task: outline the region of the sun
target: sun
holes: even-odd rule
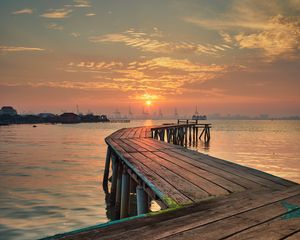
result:
[[[150,100],[146,100],[145,103],[147,106],[151,106],[152,105],[152,101]]]

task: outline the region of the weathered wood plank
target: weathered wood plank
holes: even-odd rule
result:
[[[165,153],[166,152],[155,152],[155,154],[177,165],[179,167],[177,168],[182,168],[189,172],[193,173],[200,177],[205,179],[222,188],[225,189],[230,192],[236,192],[245,190],[245,188],[238,184],[230,181],[213,173],[206,171],[187,162],[183,161],[179,158],[177,157],[173,157]]]
[[[300,238],[300,229],[290,235],[286,236],[282,238],[281,239],[281,240],[285,239],[283,240],[299,240]]]
[[[290,234],[292,234],[296,231],[300,231],[299,229],[300,223],[300,219],[294,219],[284,220],[280,217],[279,217],[275,219],[259,225],[255,227],[250,228],[249,230],[243,231],[242,232],[231,237],[225,238],[223,239],[238,240],[255,239],[259,240],[272,239],[286,239],[285,237]],[[298,240],[300,239],[299,237]]]
[[[137,149],[133,147],[122,141],[122,139],[109,139],[108,142],[109,143],[116,147],[118,146],[122,148],[122,150],[123,148],[125,152],[137,152]]]
[[[138,142],[137,143],[131,140],[133,140],[136,138],[126,139],[128,138],[124,139],[126,138],[122,139],[122,142],[129,146],[130,146],[136,150],[131,152],[141,152],[148,151],[148,150],[139,144],[137,144]]]
[[[288,210],[282,205],[282,201],[280,201],[247,211],[209,224],[173,235],[168,236],[169,239],[185,239],[189,240],[196,239],[200,237],[207,240],[224,239],[226,238],[234,240],[243,239],[257,239],[258,236],[267,236],[271,239],[278,239],[288,234],[297,230],[296,225],[299,228],[300,219],[286,220],[282,218],[284,214],[289,214]],[[286,202],[300,205],[300,194],[284,200]],[[274,231],[278,228],[278,232]]]
[[[206,193],[204,197],[206,196],[207,198],[207,193],[210,195],[214,195],[216,196],[229,194],[229,192],[225,189],[197,175],[192,172],[185,169],[175,164],[171,161],[168,161],[159,155],[159,152],[155,153],[151,152],[145,152],[142,154],[146,156],[150,159],[153,160],[158,163],[158,164],[163,166],[190,182],[190,186],[196,185],[197,186],[203,191]],[[194,201],[199,201],[204,198],[203,197],[203,195],[199,195],[202,198],[194,199]]]
[[[144,142],[148,144],[157,148],[158,149],[163,149],[176,148],[180,149],[183,147],[181,146],[172,144],[165,142],[150,138],[145,138],[147,139],[142,139],[143,141]]]
[[[172,151],[175,149],[170,149],[166,150],[162,150],[160,151],[171,156],[177,157],[178,161],[182,161],[192,165],[193,166],[213,174],[223,178],[236,184],[240,185],[245,188],[248,189],[253,189],[261,187],[262,186],[248,179],[236,174],[236,171],[232,172],[226,171],[228,170],[220,167],[221,166],[209,165],[208,164],[201,162],[203,161],[196,160],[188,155],[180,154],[176,151]]]
[[[252,174],[252,172],[247,170],[250,169],[237,164],[229,165],[225,164],[212,157],[200,153],[198,154],[193,153],[193,151],[185,149],[172,149],[172,151],[176,152],[181,155],[187,156],[193,159],[195,159],[202,162],[206,164],[217,168],[222,169],[225,171],[236,175],[252,181],[262,186],[269,187],[271,187],[275,189],[282,189],[286,187],[282,185],[263,177],[264,176],[263,174],[260,176]]]
[[[145,144],[143,140],[144,139],[129,139],[127,140],[133,144],[138,145],[144,149],[146,150],[144,151],[157,151],[157,148],[153,147],[150,145]]]
[[[289,188],[284,191],[274,191],[270,189],[261,189],[236,193],[219,198],[210,199],[198,204],[177,210],[154,216],[136,219],[104,227],[96,228],[75,234],[70,234],[63,237],[59,236],[52,239],[72,239],[76,240],[83,239],[126,239],[129,235],[131,239],[159,239],[192,229],[206,225],[250,210],[268,205],[276,202],[281,201],[300,194],[300,185]]]
[[[168,182],[170,186],[169,187],[176,189],[189,199],[190,199],[194,202],[200,199],[206,198],[210,195],[209,194],[203,190],[179,175],[169,170],[170,169],[166,167],[162,164],[159,164],[151,159],[140,153],[131,153],[131,157],[132,156],[139,161],[145,165],[152,169],[163,179]],[[183,205],[188,204],[190,204],[190,201],[185,202],[182,202]],[[173,198],[173,195],[169,195],[170,198]],[[146,154],[147,152],[143,153]]]

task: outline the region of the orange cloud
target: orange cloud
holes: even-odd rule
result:
[[[267,25],[268,26],[268,30],[256,33],[248,34],[239,34],[234,37],[240,48],[257,49],[261,49],[267,61],[272,61],[278,57],[289,58],[294,58],[298,56],[300,47],[300,17],[285,17],[278,15],[270,20]]]
[[[60,9],[51,9],[47,12],[40,15],[41,17],[48,18],[57,19],[61,19],[69,17],[69,14],[73,12],[73,10],[71,9],[67,9],[64,8]]]
[[[32,52],[39,51],[45,51],[45,49],[32,47],[28,47],[12,46],[6,46],[0,45],[0,52],[4,52],[2,53],[9,52],[30,52],[34,51]]]
[[[12,13],[16,15],[21,14],[32,14],[33,12],[33,10],[29,8],[24,8],[26,9],[22,9],[14,12]]]
[[[215,55],[219,51],[224,51],[227,49],[221,47],[223,46],[204,45],[196,43],[184,41],[172,42],[162,40],[162,32],[155,28],[153,33],[148,34],[144,32],[138,32],[133,29],[130,29],[122,33],[107,34],[105,35],[91,37],[89,38],[90,42],[97,43],[102,43],[106,42],[111,43],[122,43],[126,45],[140,50],[145,52],[162,53],[171,53],[175,52],[180,53],[185,53],[208,54]]]

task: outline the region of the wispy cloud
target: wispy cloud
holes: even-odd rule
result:
[[[25,8],[25,9],[18,10],[12,13],[15,14],[17,15],[18,14],[32,14],[33,12],[33,10],[29,8]]]
[[[46,26],[48,29],[54,30],[58,30],[61,31],[65,28],[63,26],[53,23],[51,23]]]
[[[267,27],[261,22],[238,21],[233,19],[222,20],[208,19],[201,19],[193,17],[184,17],[183,19],[185,22],[192,23],[199,26],[207,29],[222,30],[226,30],[235,28],[239,28],[258,29],[266,29]]]
[[[268,29],[260,32],[248,34],[242,33],[234,36],[235,41],[238,43],[240,48],[257,49],[261,49],[267,61],[272,61],[277,58],[294,58],[298,56],[300,48],[300,17],[286,17],[279,15],[274,17],[267,22]]]
[[[70,16],[69,14],[73,12],[73,10],[71,9],[67,9],[63,8],[61,9],[53,9],[47,10],[49,11],[40,15],[40,16],[45,18],[60,19],[66,18]]]
[[[80,37],[80,33],[74,32],[73,31],[70,35],[74,37],[75,38],[76,38]]]
[[[162,33],[155,29],[154,28],[154,32],[148,34],[148,33],[137,31],[133,29],[130,29],[122,33],[116,33],[90,37],[89,40],[94,43],[122,43],[126,45],[140,50],[145,52],[162,53],[170,53],[175,52],[185,54],[193,53],[200,54],[207,54],[216,55],[217,52],[226,50],[226,48],[222,48],[222,46],[217,46],[209,44],[205,45],[187,41],[181,41],[173,42],[162,40]]]
[[[41,51],[45,51],[45,49],[39,48],[29,47],[13,46],[6,46],[0,45],[0,52],[4,53],[9,52],[30,52],[34,51],[32,52]]]
[[[82,8],[91,7],[91,5],[89,1],[87,0],[74,0],[74,5],[72,6]]]
[[[86,16],[91,17],[92,16],[96,16],[96,14],[94,13],[86,13]]]
[[[217,65],[214,64],[210,65],[201,64],[185,59],[176,59],[168,57],[161,57],[159,58],[147,59],[124,63],[122,62],[94,62],[94,61],[74,63],[76,62],[69,63],[65,71],[76,73],[80,72],[92,75],[90,77],[98,79],[103,83],[111,83],[110,88],[115,88],[122,91],[131,92],[131,96],[140,96],[143,94],[151,92],[151,94],[162,96],[184,93],[188,86],[193,83],[202,83],[238,69],[241,70],[241,66]]]

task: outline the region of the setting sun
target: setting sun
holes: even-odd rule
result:
[[[152,105],[152,101],[150,100],[148,100],[145,102],[147,106],[148,106]]]

